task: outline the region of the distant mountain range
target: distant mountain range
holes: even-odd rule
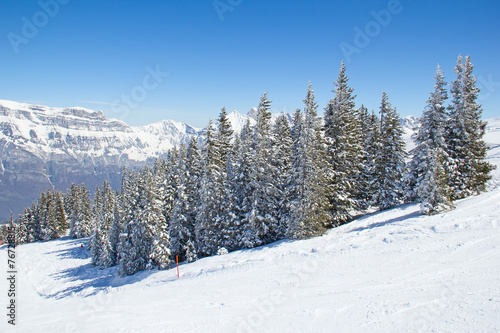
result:
[[[57,108],[0,100],[0,222],[8,219],[11,211],[16,215],[36,200],[40,192],[48,188],[65,191],[73,182],[78,183],[84,182],[89,190],[93,191],[97,185],[101,185],[104,180],[108,180],[115,189],[120,189],[122,167],[138,168],[147,163],[151,163],[158,157],[165,156],[168,150],[194,137],[199,139],[204,130],[180,122],[165,120],[145,126],[134,127],[115,119],[107,119],[101,111],[95,111],[79,107]],[[255,124],[256,109],[252,109],[246,116],[235,111],[228,115],[234,130],[239,132],[248,119],[251,124]],[[405,137],[408,142],[416,124],[416,118],[411,116],[401,119],[406,132]]]

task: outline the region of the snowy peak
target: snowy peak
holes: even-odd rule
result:
[[[254,107],[254,108],[251,109],[247,114],[247,116],[257,121],[258,109]]]
[[[419,127],[419,118],[415,116],[409,115],[411,116],[408,116],[401,118],[401,126],[406,129],[414,130]]]
[[[250,124],[252,126],[256,124],[256,120],[252,117],[248,115],[244,115],[235,110],[227,116],[227,117],[231,124],[232,128],[233,129],[235,133],[239,133],[241,131],[248,121]]]

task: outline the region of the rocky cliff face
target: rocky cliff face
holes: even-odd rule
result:
[[[118,189],[120,185],[122,167],[138,168],[148,162],[165,154],[168,150],[193,136],[198,137],[202,131],[185,124],[167,120],[142,127],[132,127],[118,120],[108,119],[100,112],[79,108],[55,108],[4,101],[0,102],[0,221],[7,219],[11,211],[16,214],[36,200],[39,193],[49,187],[65,191],[73,182],[80,183],[84,181],[89,189],[93,189],[105,179],[109,180],[114,188]]]

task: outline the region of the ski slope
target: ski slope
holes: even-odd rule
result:
[[[175,268],[164,271],[145,271],[126,278],[116,277],[116,268],[101,270],[91,266],[88,252],[80,248],[82,241],[65,238],[50,242],[21,245],[17,249],[17,310],[16,327],[7,324],[7,278],[0,278],[1,303],[5,313],[0,323],[0,332],[500,332],[500,170],[496,169],[487,193],[458,201],[456,210],[430,217],[419,215],[417,204],[406,205],[390,210],[366,215],[349,224],[329,231],[325,236],[303,241],[283,241],[259,248],[239,251],[180,265],[180,279]],[[500,165],[500,146],[491,145],[489,160]],[[7,272],[7,254],[2,250],[0,261]],[[497,142],[498,136],[490,133],[488,142]]]

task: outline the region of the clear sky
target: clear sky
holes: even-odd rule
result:
[[[143,1],[121,0],[9,0],[0,2],[0,99],[5,99],[59,107],[80,106],[103,111],[108,117],[119,118],[132,125],[141,125],[165,119],[184,121],[198,127],[206,126],[209,118],[216,118],[222,106],[245,113],[252,107],[257,106],[262,91],[267,90],[274,112],[292,112],[301,107],[309,80],[313,84],[321,114],[329,98],[342,61],[346,62],[348,77],[357,97],[356,103],[378,111],[383,90],[402,115],[420,115],[433,86],[436,64],[441,64],[448,82],[454,79],[453,67],[459,54],[471,55],[481,92],[480,99],[484,109],[484,118],[500,116],[500,1],[373,0],[359,1],[337,0],[282,0],[151,0]]]

